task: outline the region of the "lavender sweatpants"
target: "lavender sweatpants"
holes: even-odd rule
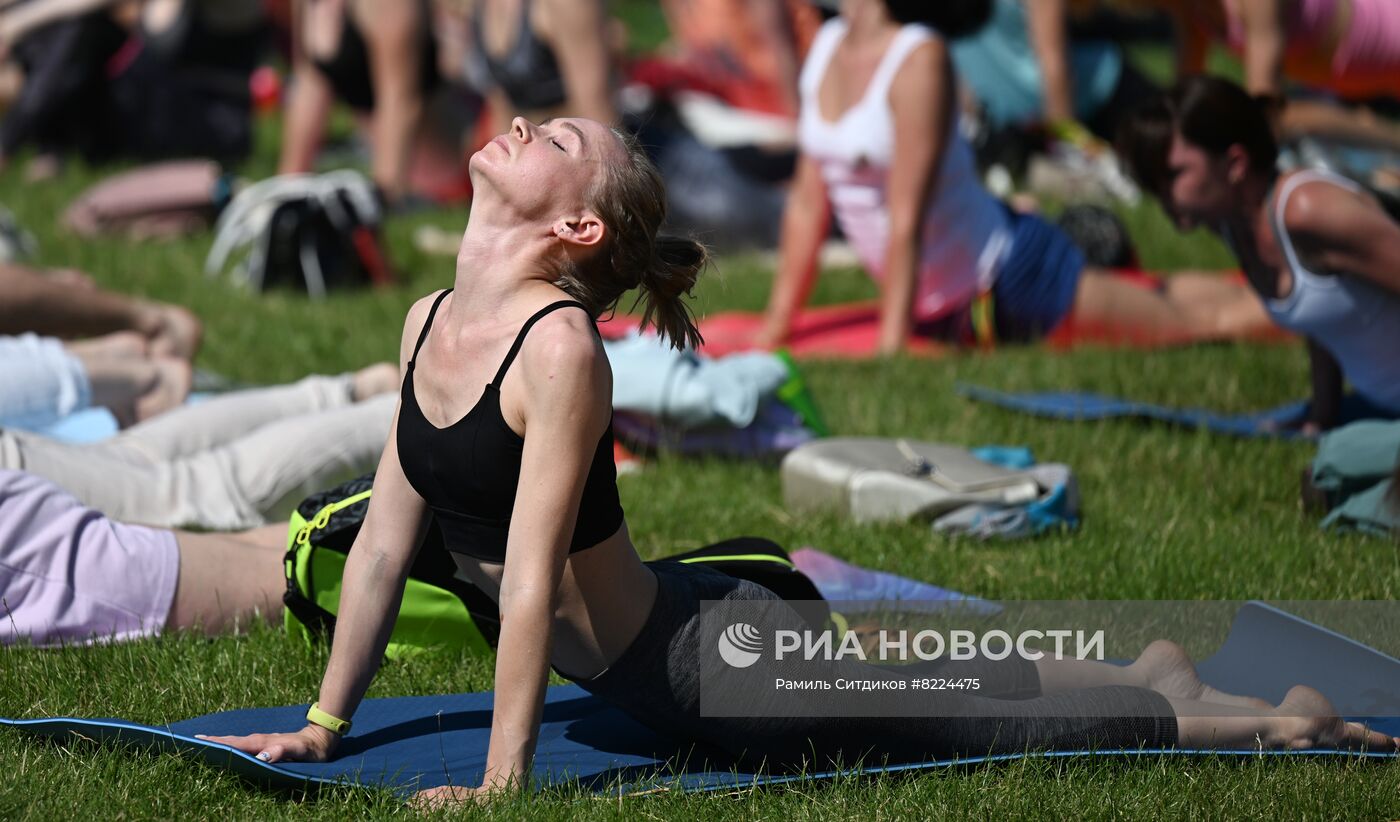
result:
[[[0,469],[0,646],[24,638],[40,646],[100,640],[120,640],[160,633],[166,622],[175,594],[179,568],[179,551],[173,531],[118,523],[89,508],[51,482],[23,472]]]

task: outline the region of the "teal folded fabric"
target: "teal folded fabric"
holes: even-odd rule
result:
[[[1400,422],[1361,421],[1335,429],[1321,438],[1318,453],[1312,464],[1311,477],[1314,487],[1324,494],[1330,512],[1321,522],[1323,529],[1354,530],[1379,536],[1400,533],[1400,508],[1392,491],[1392,476],[1400,459]]]
[[[1359,493],[1354,494],[1332,510],[1321,522],[1323,529],[1353,530],[1381,537],[1400,534],[1400,507],[1392,493],[1392,480],[1385,480]]]

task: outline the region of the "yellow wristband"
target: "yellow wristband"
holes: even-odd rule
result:
[[[309,722],[324,728],[342,737],[349,732],[352,722],[338,718],[320,709],[318,703],[313,703],[308,710],[306,717]]]

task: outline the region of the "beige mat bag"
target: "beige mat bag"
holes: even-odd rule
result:
[[[895,439],[871,438],[825,438],[796,448],[782,461],[781,474],[785,506],[791,511],[832,511],[860,522],[900,521],[915,518],[933,519],[951,510],[973,503],[1020,505],[1036,500],[1043,492],[1031,471],[1006,469],[980,460],[959,446]]]

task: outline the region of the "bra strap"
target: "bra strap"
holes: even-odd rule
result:
[[[426,339],[430,328],[434,320],[436,312],[444,298],[453,291],[452,287],[441,292],[432,305],[422,329],[409,362],[413,364]]]
[[[500,367],[495,378],[491,384],[499,389],[502,381],[506,373],[520,349],[526,336],[534,324],[545,316],[561,308],[570,307],[576,307],[587,311],[586,307],[577,301],[569,300],[562,300],[550,304],[538,311],[527,320],[514,340],[513,344]]]

